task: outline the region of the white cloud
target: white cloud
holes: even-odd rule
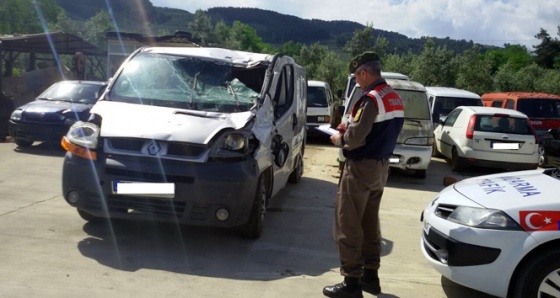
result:
[[[237,1],[223,0],[151,0],[154,6],[180,8],[193,13],[198,9],[206,10],[212,7],[252,7],[270,10],[307,19],[336,20],[349,20],[364,24],[373,24],[374,28],[401,33],[412,38],[419,38],[423,36],[431,36],[440,38],[463,39],[483,44],[502,46],[506,43],[526,45],[529,50],[540,41],[533,37],[543,28],[553,37],[558,38],[557,28],[560,24],[560,1],[554,0],[389,0],[310,0],[306,1],[294,0],[243,0]]]

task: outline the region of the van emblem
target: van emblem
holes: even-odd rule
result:
[[[154,141],[152,141],[148,146],[147,148],[150,155],[157,155],[161,149],[161,147],[158,142]]]

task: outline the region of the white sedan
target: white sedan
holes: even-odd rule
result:
[[[421,243],[423,254],[430,264],[445,277],[459,284],[500,297],[560,297],[560,194],[560,169],[533,170],[503,173],[476,177],[464,180],[444,188],[422,213],[423,227]]]

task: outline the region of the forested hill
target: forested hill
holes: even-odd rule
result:
[[[274,46],[278,46],[289,41],[311,44],[318,42],[329,47],[340,48],[350,39],[356,30],[363,29],[365,25],[349,21],[327,21],[314,19],[310,20],[261,9],[253,8],[214,7],[209,9],[205,12],[211,19],[213,23],[222,20],[229,26],[236,20],[253,27],[263,41]],[[183,10],[158,7],[154,7],[150,0],[111,0],[113,15],[120,31],[159,35],[170,34],[178,30],[188,31],[188,23],[194,19],[194,11],[190,12]],[[90,18],[101,10],[106,9],[106,0],[98,0],[78,1],[74,0],[57,0],[59,5],[65,10],[67,15],[73,19],[82,21]],[[384,36],[388,42],[388,52],[396,53],[421,52],[425,43],[425,38],[413,39],[398,33],[375,29],[374,36]],[[447,49],[459,53],[474,46],[471,41],[433,38],[436,47],[445,45]],[[151,32],[146,32],[147,25],[151,28]]]

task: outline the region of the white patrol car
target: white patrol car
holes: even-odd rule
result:
[[[452,281],[477,290],[501,297],[560,297],[560,197],[557,192],[560,188],[560,168],[553,169],[521,171],[481,176],[467,179],[447,187],[431,202],[422,213],[423,227],[421,245],[424,256],[437,271]]]

